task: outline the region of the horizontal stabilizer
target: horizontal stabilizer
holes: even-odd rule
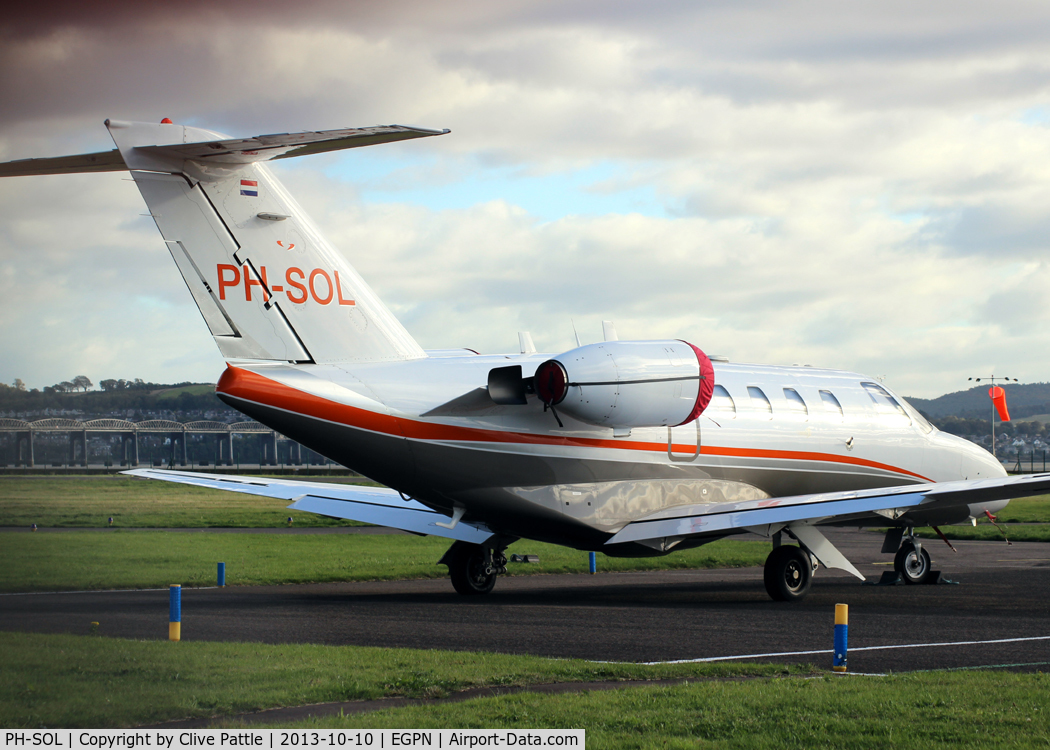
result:
[[[118,149],[110,151],[50,158],[36,158],[0,163],[0,177],[27,176],[54,174],[123,171],[128,169]]]
[[[437,536],[480,544],[492,536],[492,532],[484,526],[461,522],[452,529],[438,526],[439,522],[447,523],[451,517],[431,509],[412,499],[405,500],[396,490],[382,487],[275,479],[245,476],[230,476],[169,470],[138,469],[121,472],[137,477],[172,482],[274,498],[290,501],[288,508],[331,517],[342,518],[380,525],[420,534]]]
[[[252,138],[226,139],[164,145],[145,145],[136,147],[137,151],[164,157],[208,163],[245,164],[431,136],[447,134],[449,129],[437,130],[407,126],[391,125],[321,131],[263,135]],[[0,177],[29,176],[52,174],[122,171],[129,169],[119,150],[58,157],[25,159],[0,164]],[[124,124],[117,121],[106,121],[114,128]]]
[[[436,130],[405,126],[393,125],[323,131],[263,135],[245,139],[232,139],[165,145],[139,146],[137,150],[158,155],[208,163],[243,164],[373,145],[417,138],[447,134],[449,130]]]

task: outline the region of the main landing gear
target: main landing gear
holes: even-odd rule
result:
[[[816,562],[808,552],[797,546],[784,545],[775,547],[767,558],[764,568],[764,583],[768,594],[776,601],[796,601],[801,599],[808,593],[816,566]]]
[[[456,540],[439,562],[448,566],[453,586],[459,595],[481,595],[489,593],[494,587],[497,575],[507,573],[507,560],[502,549],[493,549],[483,545],[469,543]]]

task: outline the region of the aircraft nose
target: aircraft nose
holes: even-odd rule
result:
[[[1001,462],[989,452],[983,448],[963,438],[956,438],[963,444],[964,452],[962,458],[962,467],[963,477],[969,479],[978,479],[1007,476],[1007,472]]]

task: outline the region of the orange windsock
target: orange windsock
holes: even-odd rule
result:
[[[998,386],[994,386],[989,389],[989,394],[997,411],[1001,421],[1006,422],[1010,421],[1010,417],[1008,412],[1005,393],[1004,389]]]

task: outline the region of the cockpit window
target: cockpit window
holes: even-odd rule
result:
[[[913,406],[904,399],[899,397],[900,403],[904,406],[911,418],[914,424],[918,426],[923,433],[928,434],[932,433],[936,428]]]
[[[713,391],[711,400],[708,408],[719,412],[731,418],[735,418],[736,414],[736,408],[735,403],[728,391],[722,385],[715,385]]]
[[[783,391],[787,404],[787,408],[788,412],[804,418],[808,418],[808,408],[804,400],[798,392],[793,388],[784,388]]]
[[[824,408],[828,415],[841,421],[843,420],[843,412],[841,404],[831,391],[827,390],[820,390],[819,392]]]
[[[871,399],[875,406],[876,411],[880,416],[911,423],[911,418],[901,404],[882,387],[874,383],[860,383]]]
[[[747,388],[752,408],[760,418],[772,419],[772,408],[769,399],[759,387],[749,386]]]

